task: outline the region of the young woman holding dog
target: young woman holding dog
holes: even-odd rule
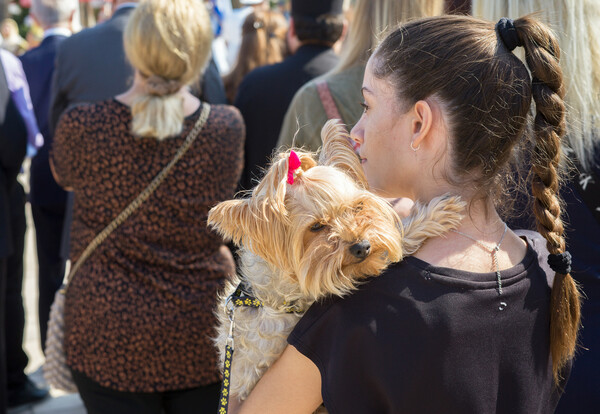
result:
[[[312,306],[288,338],[289,346],[261,380],[238,412],[244,413],[312,413],[322,402],[330,413],[551,413],[555,408],[574,353],[579,322],[579,292],[569,272],[558,197],[560,145],[565,128],[564,94],[557,42],[547,27],[533,18],[503,19],[496,24],[466,16],[442,16],[411,21],[392,32],[377,48],[367,64],[362,90],[365,111],[351,134],[360,145],[360,159],[372,190],[385,197],[407,197],[423,202],[445,193],[458,194],[470,205],[458,230],[428,241],[415,256],[404,259],[345,298],[332,298]],[[534,211],[543,240],[519,237],[507,227],[498,211],[514,187],[501,185],[512,175],[511,160],[527,161],[535,200]],[[533,151],[528,157],[517,157],[519,150],[530,138]],[[522,46],[528,57],[525,65],[511,51]],[[555,271],[545,272],[542,266],[549,258]],[[535,116],[530,124],[530,105],[535,102]]]

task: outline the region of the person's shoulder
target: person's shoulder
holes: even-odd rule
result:
[[[76,57],[79,51],[86,46],[89,42],[90,37],[94,37],[94,28],[86,28],[66,38],[58,45],[56,53],[58,59],[62,60],[70,56]]]
[[[239,109],[234,106],[226,104],[210,104],[210,109],[212,117],[222,118],[226,118],[232,120],[243,122],[243,119]]]
[[[244,132],[244,121],[239,109],[233,106],[224,104],[210,104],[211,112],[210,116],[211,122],[219,128],[225,128],[228,132],[237,131],[236,137]]]
[[[30,64],[37,63],[41,60],[53,58],[60,45],[63,41],[68,38],[65,36],[53,36],[44,40],[41,44],[36,47],[29,50],[19,57],[21,61],[25,64]]]
[[[62,41],[59,50],[65,52],[72,50],[75,54],[80,47],[88,47],[90,43],[94,43],[104,41],[106,34],[114,32],[122,32],[124,28],[114,24],[118,21],[114,17],[108,20],[89,28],[85,28],[79,32],[75,33]]]
[[[549,253],[546,239],[541,234],[536,231],[524,229],[518,229],[513,232],[518,236],[526,239],[528,247],[528,252],[532,251],[537,256],[539,268],[542,270],[545,275],[548,286],[552,287],[555,275],[555,273],[550,267],[547,260]]]
[[[294,101],[300,101],[307,97],[318,97],[318,91],[317,87],[319,82],[326,78],[322,76],[311,80],[306,83],[298,90],[294,96]]]
[[[27,51],[19,57],[20,61],[24,64],[36,59],[36,57],[44,50],[40,49],[41,45]]]
[[[249,87],[253,85],[257,88],[261,88],[264,87],[263,82],[268,82],[273,74],[277,73],[280,69],[283,62],[279,62],[274,64],[262,66],[254,69],[245,75],[240,85],[240,88],[245,87]]]
[[[269,86],[273,80],[273,65],[258,67],[246,74],[239,85],[235,100],[235,106],[238,107],[251,104],[252,99],[257,96],[261,96],[271,94],[273,90]]]
[[[106,116],[107,112],[113,112],[114,109],[118,109],[118,106],[114,106],[114,100],[110,99],[110,100],[91,102],[75,103],[67,107],[61,116],[61,122],[66,123],[87,124],[95,122],[100,122],[100,120]]]
[[[79,45],[83,42],[85,42],[91,37],[95,37],[99,27],[95,26],[90,28],[85,28],[78,32],[70,36],[64,40],[61,44],[61,49],[71,48],[71,47]]]
[[[379,275],[368,278],[353,291],[343,297],[335,296],[328,296],[319,300],[311,306],[293,331],[298,333],[310,330],[314,325],[331,325],[360,323],[365,308],[372,309],[382,303],[382,298],[388,297],[396,292],[398,296],[402,296],[403,288],[407,282],[405,276],[418,273],[414,267],[403,261],[391,265]]]
[[[363,303],[370,302],[377,302],[380,295],[388,295],[391,291],[400,292],[405,286],[411,282],[411,276],[420,276],[420,270],[406,258],[402,261],[390,264],[380,275],[371,276],[358,283],[356,289],[342,297],[330,296],[318,302],[317,308],[329,311],[336,309],[343,315],[351,315],[353,309],[360,311]]]
[[[320,78],[328,83],[332,89],[339,87],[346,88],[350,87],[354,85],[358,85],[358,89],[360,92],[360,86],[364,77],[365,65],[355,65],[338,72],[330,73],[321,76]]]
[[[20,62],[19,58],[10,52],[4,49],[0,48],[0,58],[3,64],[5,71],[10,69],[10,67],[15,66],[21,66],[21,62]]]

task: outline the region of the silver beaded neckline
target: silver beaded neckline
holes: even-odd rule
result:
[[[501,244],[507,232],[508,227],[506,223],[504,223],[504,230],[499,242],[492,248],[471,236],[467,234],[451,228],[451,231],[470,239],[476,243],[479,246],[488,252],[492,255],[492,266],[494,267],[497,278],[498,295],[502,295],[502,283],[497,254],[500,249]]]

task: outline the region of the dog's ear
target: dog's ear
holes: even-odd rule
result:
[[[232,240],[236,245],[240,245],[244,236],[244,228],[246,227],[243,223],[247,218],[249,211],[249,199],[235,199],[222,202],[213,207],[209,212],[207,222],[208,226],[215,230],[226,240]]]
[[[243,246],[263,258],[267,262],[289,271],[290,266],[286,251],[289,245],[287,226],[289,222],[286,217],[269,204],[268,200],[261,196],[257,198],[238,199],[225,201],[218,204],[209,211],[208,218],[208,225],[215,230],[226,240],[231,240],[238,246]]]
[[[358,156],[355,152],[351,144],[351,139],[345,127],[341,124],[339,120],[330,120],[326,122],[321,131],[321,136],[323,144],[319,158],[319,164],[336,167],[351,176],[358,184],[364,188],[368,188],[368,184]]]

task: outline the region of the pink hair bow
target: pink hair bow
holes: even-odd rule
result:
[[[294,183],[294,172],[301,166],[301,162],[299,158],[296,153],[292,150],[290,152],[288,166],[287,183],[291,184],[290,185]]]

